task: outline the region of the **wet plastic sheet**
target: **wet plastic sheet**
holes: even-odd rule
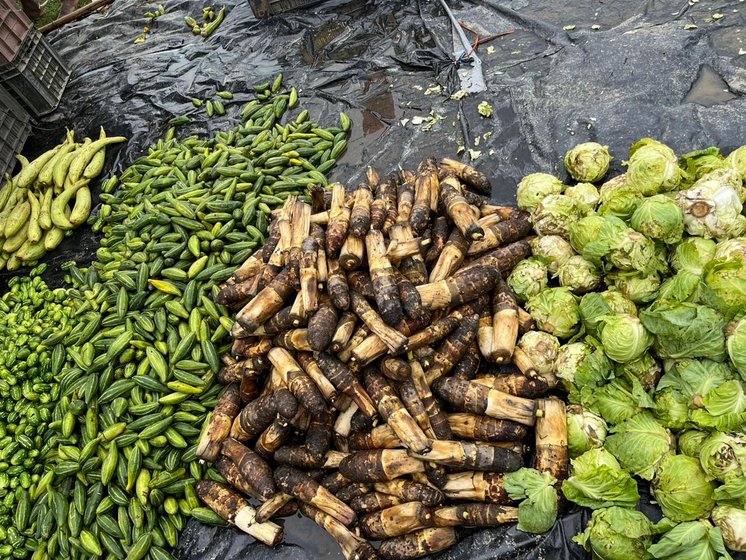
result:
[[[133,42],[147,24],[143,14],[152,7],[137,0],[117,0],[106,15],[95,15],[52,34],[51,40],[74,73],[58,111],[41,122],[28,149],[30,155],[57,143],[69,125],[81,135],[96,135],[98,126],[131,139],[110,155],[110,169],[120,171],[166,131],[169,118],[187,113],[193,122],[179,131],[185,135],[233,126],[253,84],[268,80],[279,71],[301,91],[301,103],[323,124],[331,124],[340,110],[346,111],[354,121],[350,147],[332,176],[353,184],[369,164],[383,171],[416,165],[427,154],[456,157],[459,145],[474,150],[475,164],[492,178],[496,202],[512,203],[516,184],[524,174],[540,170],[564,175],[561,158],[569,146],[593,139],[609,145],[618,171],[630,144],[644,135],[658,138],[679,152],[717,144],[726,150],[746,143],[746,58],[743,54],[746,6],[736,0],[692,3],[682,0],[622,0],[558,2],[554,0],[479,0],[449,3],[458,18],[484,35],[513,32],[479,48],[488,91],[455,101],[449,97],[459,89],[459,70],[453,64],[454,41],[451,26],[436,0],[331,0],[306,11],[258,22],[244,1],[227,0],[228,16],[216,33],[207,40],[192,35],[182,20],[186,14],[198,17],[204,4],[174,0],[165,3],[167,13],[158,19],[141,45]],[[239,560],[340,558],[336,544],[308,519],[293,518],[286,521],[287,544],[270,550],[235,530],[206,528],[191,520],[175,553],[182,560]],[[449,560],[526,559],[578,559],[587,557],[570,539],[583,528],[589,512],[578,511],[565,515],[546,536],[526,535],[511,527],[471,532],[459,545],[438,557]],[[84,228],[51,257],[53,265],[71,258],[82,261],[92,258],[97,238]],[[207,120],[203,109],[193,108],[191,97],[209,97],[222,88],[237,94],[225,117]],[[480,101],[488,101],[495,111],[492,118],[482,118],[476,110]]]

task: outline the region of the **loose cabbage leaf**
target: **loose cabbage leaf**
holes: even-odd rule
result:
[[[724,484],[716,488],[714,493],[714,497],[718,504],[725,504],[743,508],[746,507],[746,476],[736,477],[728,481]]]
[[[732,560],[725,547],[720,529],[714,526],[706,520],[680,523],[663,535],[657,543],[650,546],[648,550],[654,558],[661,559],[692,560]]]
[[[558,511],[558,500],[557,493],[554,487],[556,480],[551,474],[528,468],[522,468],[517,471],[504,474],[504,487],[512,500],[522,500],[519,505],[518,522],[518,529],[528,533],[544,533],[552,527],[556,519]]]

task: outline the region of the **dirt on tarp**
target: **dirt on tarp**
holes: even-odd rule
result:
[[[746,142],[746,35],[746,4],[738,1],[624,0],[557,2],[553,0],[492,0],[449,2],[458,19],[485,36],[513,32],[478,47],[488,91],[459,98],[461,68],[454,64],[454,37],[450,23],[437,0],[332,0],[295,13],[257,22],[245,1],[226,0],[227,18],[211,38],[194,37],[183,21],[185,15],[200,16],[203,5],[181,0],[165,2],[166,13],[151,26],[143,15],[156,5],[133,0],[117,0],[104,15],[98,13],[51,34],[50,41],[74,71],[58,112],[42,119],[26,149],[30,156],[60,142],[66,126],[74,126],[80,137],[97,135],[100,124],[111,134],[125,134],[130,142],[111,151],[108,175],[122,170],[165,132],[171,117],[187,114],[193,122],[179,129],[179,135],[204,134],[236,125],[242,105],[252,97],[251,86],[283,72],[286,82],[299,88],[303,105],[323,124],[332,125],[343,110],[354,120],[349,147],[331,177],[354,185],[369,164],[383,171],[413,166],[429,154],[470,159],[493,180],[495,202],[514,203],[515,184],[528,172],[543,171],[565,176],[561,156],[574,144],[591,139],[609,145],[618,171],[631,144],[641,137],[655,137],[679,152],[716,145],[726,151]],[[296,517],[285,520],[287,543],[270,550],[235,530],[208,528],[190,520],[174,555],[183,560],[341,559],[336,543],[310,520]],[[571,539],[589,518],[586,510],[565,515],[547,535],[522,534],[512,526],[471,532],[460,544],[437,557],[450,560],[525,559],[579,559],[588,557]],[[50,258],[49,283],[61,282],[58,264],[71,258],[84,263],[94,256],[98,239],[83,227]],[[207,120],[204,109],[192,106],[191,97],[209,98],[222,89],[236,94],[225,116]],[[492,118],[481,117],[476,107],[485,100],[494,108]],[[133,43],[147,24],[151,28],[143,43]],[[640,506],[656,513],[645,492]]]

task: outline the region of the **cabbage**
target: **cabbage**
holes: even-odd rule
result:
[[[633,377],[637,379],[645,390],[649,390],[655,387],[659,380],[661,375],[661,366],[649,352],[645,352],[642,356],[632,361],[618,365],[617,369],[620,373],[620,377],[625,375]]]
[[[614,373],[613,365],[601,348],[597,348],[591,344],[591,339],[587,339],[586,342],[571,343],[561,347],[555,363],[555,372],[557,377],[563,380],[565,387],[569,390],[574,386],[580,388],[585,387],[600,386],[613,377]]]
[[[615,216],[606,216],[603,222],[596,233],[594,239],[585,244],[582,253],[585,258],[595,260],[605,258],[613,265],[622,270],[646,272],[654,270],[656,266],[657,256],[654,243],[641,234],[628,227],[623,220]]]
[[[699,400],[712,390],[735,378],[734,373],[727,364],[705,359],[684,359],[680,360],[670,360],[665,363],[666,372],[656,388],[660,390],[670,387],[679,391],[690,401],[695,398]]]
[[[674,200],[664,195],[659,195],[644,199],[640,202],[632,216],[630,222],[631,227],[648,238],[661,241],[671,245],[681,241],[684,229],[684,220],[682,211]]]
[[[570,244],[560,236],[553,235],[547,236],[539,236],[530,241],[532,252],[534,256],[542,259],[547,265],[548,269],[551,274],[556,274],[558,269],[567,259],[575,254]]]
[[[744,188],[743,182],[737,172],[729,167],[728,166],[711,171],[702,177],[709,181],[719,181],[723,184],[729,185],[733,187],[737,194],[739,199],[742,204],[746,201],[746,188]]]
[[[684,428],[687,424],[689,420],[689,399],[679,390],[672,388],[668,388],[660,389],[660,386],[653,396],[654,407],[652,413],[655,418],[665,427],[678,430]]]
[[[746,509],[746,477],[738,477],[731,479],[727,482],[716,488],[714,496],[718,504],[723,505],[725,504]]]
[[[580,320],[577,299],[568,288],[548,288],[527,301],[526,308],[535,321],[539,329],[561,338],[570,338],[578,331]]]
[[[712,258],[715,259],[727,259],[742,260],[746,259],[746,237],[737,237],[739,238],[728,239],[717,243],[715,252]]]
[[[712,388],[708,392],[695,395],[692,405],[694,409],[690,411],[690,420],[702,427],[708,427],[720,430],[734,430],[741,429],[746,423],[746,396],[740,380],[732,379]]]
[[[680,271],[673,276],[666,279],[661,285],[657,295],[658,300],[672,300],[682,302],[696,302],[700,299],[704,287],[701,277],[686,271]]]
[[[572,223],[577,221],[590,212],[590,208],[574,199],[560,194],[554,194],[546,197],[540,202],[532,215],[534,230],[540,235],[558,235],[564,238],[568,237],[568,226]]]
[[[633,302],[639,304],[649,302],[656,298],[661,287],[660,276],[655,272],[647,274],[631,271],[626,272],[615,272],[607,274],[606,281],[611,283],[617,289],[626,297]]]
[[[726,158],[726,161],[731,168],[738,173],[742,180],[746,181],[746,146],[742,146],[732,151]]]
[[[717,431],[711,434],[701,445],[700,451],[698,456],[703,469],[710,479],[714,479],[725,482],[733,478],[746,476],[746,438],[742,434],[740,437]]]
[[[607,146],[603,146],[595,142],[586,142],[578,145],[568,151],[565,157],[565,166],[569,174],[577,181],[593,183],[599,181],[607,172],[612,159]]]
[[[658,262],[655,244],[643,235],[631,229],[626,229],[610,246],[610,250],[606,256],[607,260],[614,266],[619,269],[625,271],[638,271],[642,273],[646,273],[651,272],[658,268]]]
[[[727,315],[731,315],[738,310],[746,308],[746,261],[740,260],[713,260],[705,268],[703,279],[704,284],[703,295],[703,301]]]
[[[647,138],[639,141],[630,148],[630,158],[627,164],[627,184],[642,196],[650,196],[672,190],[679,184],[681,173],[675,153],[668,147],[652,139]]]
[[[599,214],[606,215],[611,215],[626,219],[632,215],[636,208],[642,197],[639,191],[626,182],[627,175],[621,175],[604,183],[599,190],[600,202],[598,209]]]
[[[719,505],[712,511],[712,519],[717,525],[721,531],[723,540],[725,545],[732,550],[740,552],[746,552],[746,510],[724,505]]]
[[[707,477],[701,467],[699,460],[685,455],[667,455],[660,463],[651,487],[653,495],[660,506],[664,515],[672,521],[688,521],[707,517],[714,506],[713,494],[715,486]]]
[[[658,301],[640,312],[640,320],[647,330],[655,335],[655,346],[660,357],[667,358],[700,357],[720,361],[725,360],[725,340],[724,331],[725,323],[722,316],[711,308],[701,305],[668,301]]]
[[[565,381],[568,386],[576,382],[575,377],[577,371],[586,358],[593,352],[593,348],[588,344],[584,342],[577,342],[564,345],[559,350],[555,364],[555,373],[556,377]]]
[[[643,325],[638,317],[631,315],[610,315],[602,318],[598,328],[602,345],[606,354],[610,359],[620,363],[630,362],[641,356],[653,342],[653,338]]]
[[[517,187],[517,201],[519,208],[528,211],[533,212],[542,200],[549,195],[557,194],[561,194],[566,186],[559,179],[549,174],[543,173],[533,173],[524,177],[519,183]]]
[[[586,409],[600,415],[608,424],[617,424],[640,413],[646,408],[654,408],[654,402],[644,390],[639,382],[634,379],[613,379],[608,383],[599,387],[583,386],[578,390],[571,391],[569,395],[570,402],[580,404]]]
[[[558,511],[558,496],[554,486],[557,481],[551,474],[528,468],[522,468],[517,471],[504,474],[504,488],[512,500],[522,500],[519,505],[517,529],[530,533],[544,533],[552,527],[556,519]]]
[[[687,231],[690,235],[708,238],[719,238],[736,237],[742,234],[746,229],[745,217],[740,216],[743,207],[736,188],[721,178],[710,178],[709,174],[698,181],[689,189],[680,191],[677,197],[677,201],[684,214],[684,220]]]
[[[606,221],[605,217],[597,214],[590,214],[569,226],[569,240],[572,247],[578,254],[583,254],[587,245],[596,241],[600,231]]]
[[[710,147],[705,149],[693,151],[682,155],[679,159],[679,164],[685,175],[689,184],[699,179],[704,175],[715,170],[729,167],[725,159],[721,154],[717,147]]]
[[[516,297],[519,301],[523,302],[536,295],[546,288],[548,281],[548,268],[543,259],[534,257],[520,261],[515,267],[508,277],[507,282]]]
[[[658,464],[667,454],[675,452],[675,440],[671,432],[660,425],[649,412],[643,412],[611,428],[612,434],[606,438],[605,448],[616,457],[622,467],[633,474],[647,480],[651,480]]]
[[[678,447],[681,454],[687,455],[693,457],[699,457],[700,450],[703,442],[711,435],[707,432],[698,430],[687,430],[678,434]]]
[[[663,535],[659,541],[648,548],[649,552],[657,559],[683,560],[687,559],[696,560],[732,560],[726,550],[720,528],[714,526],[705,520],[691,521],[678,524]]]
[[[637,309],[634,303],[623,295],[621,292],[614,290],[608,290],[601,292],[594,292],[586,294],[580,300],[579,307],[581,318],[586,331],[591,334],[595,334],[602,317],[606,315],[621,314],[637,315]]]
[[[569,454],[571,458],[575,458],[593,448],[598,448],[603,446],[609,428],[603,418],[583,409],[580,405],[569,405],[566,410],[567,416],[567,433]]]
[[[652,523],[642,512],[620,507],[612,507],[595,510],[585,531],[572,539],[586,550],[593,553],[593,558],[599,560],[646,560],[651,557],[646,550],[651,545],[654,528]]]
[[[602,448],[594,448],[571,460],[571,475],[562,483],[562,491],[567,499],[579,505],[595,509],[614,506],[629,507],[635,507],[639,499],[637,484],[631,476],[621,468],[617,460],[609,452]]]
[[[698,276],[702,274],[706,265],[714,258],[717,246],[715,242],[711,240],[698,237],[692,237],[684,240],[677,246],[672,257],[671,262],[674,269],[678,271],[686,271]]]
[[[592,183],[579,183],[574,186],[569,187],[565,190],[564,194],[569,197],[575,199],[591,208],[595,208],[598,204],[600,200],[600,195],[598,190]]]
[[[579,255],[575,255],[566,260],[559,268],[557,272],[557,276],[561,286],[569,288],[576,294],[582,294],[597,288],[601,281],[601,274],[597,267],[591,262]]]
[[[730,322],[726,328],[726,346],[731,362],[738,372],[743,380],[746,381],[746,316],[734,322]]]
[[[560,348],[560,343],[556,337],[548,333],[540,331],[527,331],[520,339],[517,344],[531,360],[537,372],[544,377],[552,376],[554,374],[555,364]]]

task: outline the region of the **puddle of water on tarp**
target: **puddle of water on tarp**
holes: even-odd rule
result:
[[[685,97],[684,102],[700,104],[707,107],[724,103],[737,98],[736,94],[733,94],[725,81],[713,68],[706,64],[701,67],[696,80],[693,84],[691,89]]]

